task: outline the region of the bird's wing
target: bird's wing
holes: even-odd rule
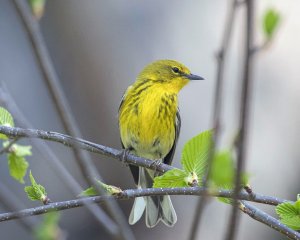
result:
[[[179,108],[178,107],[176,114],[176,118],[174,126],[175,128],[175,137],[173,145],[169,152],[165,157],[163,160],[163,163],[170,165],[172,164],[172,162],[175,151],[179,136],[180,132],[181,124],[181,120]]]
[[[139,174],[139,167],[131,165],[129,165],[130,169],[134,179],[134,181],[136,185],[138,184]],[[127,94],[132,86],[129,86],[123,95],[123,96],[120,103],[119,110],[119,114],[120,112],[120,108],[121,110],[122,104],[123,104]],[[121,140],[121,144],[123,149],[126,149],[126,146],[125,148],[123,141],[122,143],[122,139],[119,140]],[[129,148],[128,150],[130,150]]]

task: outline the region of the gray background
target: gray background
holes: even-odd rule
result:
[[[185,1],[139,1],[53,0],[47,2],[45,15],[41,21],[41,26],[49,51],[74,114],[86,139],[120,149],[117,119],[118,106],[122,95],[127,86],[131,84],[144,65],[158,59],[175,59],[187,65],[193,73],[206,77],[206,81],[194,82],[183,89],[180,95],[180,102],[182,121],[182,130],[174,161],[174,166],[179,166],[180,153],[185,142],[202,131],[211,128],[212,107],[216,72],[216,62],[215,55],[220,45],[226,12],[229,6],[228,1],[219,0]],[[270,49],[257,55],[254,66],[254,93],[252,97],[247,168],[251,175],[251,184],[256,192],[272,195],[293,200],[299,191],[298,183],[299,153],[299,79],[300,33],[299,1],[290,0],[279,1],[263,0],[256,5],[256,33],[255,40],[257,44],[262,43],[261,21],[264,10],[270,5],[279,9],[282,15],[281,27]],[[5,82],[18,105],[35,128],[62,132],[62,127],[44,82],[22,24],[10,0],[0,0],[0,79]],[[244,11],[240,8],[234,31],[234,37],[227,60],[223,107],[223,125],[222,146],[227,147],[235,133],[238,113],[239,90],[242,62],[242,40]],[[178,216],[178,222],[173,229],[160,225],[153,229],[147,229],[142,221],[132,227],[137,239],[187,239],[197,199],[196,197],[172,197]],[[68,239],[110,239],[85,209],[63,211],[60,225],[68,234]],[[51,199],[57,201],[74,198],[55,171],[48,167],[47,157],[33,148],[34,155],[28,159],[35,176],[46,188]],[[205,211],[201,228],[201,239],[220,239],[225,231],[229,207],[212,199]],[[134,187],[129,170],[116,161],[99,156],[93,156],[99,171],[107,183],[126,188]],[[237,239],[282,239],[281,235],[243,215]],[[26,198],[22,186],[9,177],[5,157],[0,163],[0,181],[8,186],[26,206],[37,206]],[[17,221],[0,223],[1,239],[32,239],[31,235],[22,228]],[[86,187],[69,149],[57,144],[49,144],[55,151],[60,159],[82,185]],[[128,217],[132,202],[123,200],[120,205]],[[265,210],[274,215],[274,210],[270,207],[261,207]],[[5,212],[1,205],[0,198],[0,211]]]

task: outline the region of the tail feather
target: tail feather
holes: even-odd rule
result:
[[[132,224],[136,223],[141,217],[146,208],[146,223],[147,227],[151,228],[155,226],[160,220],[169,227],[174,226],[177,220],[177,217],[173,206],[171,200],[169,196],[154,196],[150,197],[140,197],[136,198],[132,209],[130,215],[129,219],[129,223]],[[153,183],[154,173],[153,171],[144,169],[145,168],[139,168],[139,177],[138,188],[147,188],[152,187]]]

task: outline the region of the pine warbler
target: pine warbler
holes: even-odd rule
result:
[[[119,124],[121,139],[123,147],[135,155],[153,160],[160,160],[166,164],[171,164],[179,135],[181,122],[178,107],[178,92],[191,80],[203,80],[203,78],[196,75],[191,74],[190,70],[182,64],[173,60],[159,60],[148,65],[140,72],[135,83],[128,87],[122,99],[119,110]],[[154,227],[160,220],[168,226],[172,226],[177,222],[177,217],[169,196],[155,196],[151,197],[140,197],[136,198],[129,218],[129,224],[135,224],[140,218],[146,208],[146,223],[147,227]],[[150,188],[153,184],[153,178],[158,174],[154,171],[134,166],[129,166],[135,182],[138,188]]]

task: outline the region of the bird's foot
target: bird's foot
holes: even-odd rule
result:
[[[128,166],[127,162],[125,161],[127,161],[127,157],[130,152],[130,149],[123,149],[123,150],[120,155],[120,160],[123,165]]]
[[[162,159],[155,159],[157,160],[153,160],[152,164],[151,162],[151,167],[153,167],[154,172],[155,170],[155,175],[157,175],[156,170],[157,172],[157,168],[161,166],[162,162]]]

